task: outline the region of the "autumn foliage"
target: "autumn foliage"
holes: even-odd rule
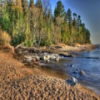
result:
[[[10,44],[11,40],[11,39],[8,33],[4,31],[0,30],[0,45],[5,46]]]
[[[2,7],[4,8],[0,7],[0,23],[2,30],[6,31],[11,37],[11,44],[14,46],[16,46],[20,44],[24,44],[26,46],[35,46],[33,45],[40,46],[47,46],[58,43],[63,43],[69,45],[73,45],[74,43],[78,43],[82,44],[91,43],[90,38],[90,33],[88,29],[86,28],[84,23],[82,23],[81,16],[75,13],[72,13],[72,12],[69,8],[66,12],[63,3],[59,0],[58,1],[54,11],[53,13],[52,9],[52,5],[50,4],[50,0],[36,0],[34,5],[34,0],[3,0],[4,5],[6,6]],[[10,42],[10,39],[8,35],[4,32],[2,33],[4,33],[2,37],[4,41],[3,43]],[[7,40],[5,42],[5,38],[6,36]],[[6,2],[8,3],[5,3]]]

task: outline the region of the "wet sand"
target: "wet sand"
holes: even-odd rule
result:
[[[69,85],[62,79],[57,78],[52,76],[52,77],[44,73],[43,72],[36,68],[32,69],[31,68],[27,68],[21,63],[17,60],[13,58],[13,56],[9,53],[5,53],[1,51],[0,52],[0,100],[100,100],[100,99],[94,92],[90,90],[85,88],[85,87],[78,85],[72,87]]]

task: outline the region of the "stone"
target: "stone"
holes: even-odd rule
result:
[[[40,59],[40,57],[38,56],[36,56],[36,60],[39,61]]]
[[[36,62],[37,61],[36,58],[33,58],[33,62]]]
[[[71,57],[73,56],[69,54],[65,54],[61,53],[59,55],[66,58],[67,57]]]
[[[34,59],[30,56],[23,56],[28,60],[26,61],[30,62]]]
[[[75,77],[72,77],[71,80],[75,83],[79,82],[78,81]]]
[[[59,61],[61,59],[57,58],[56,57],[55,61]]]
[[[77,74],[77,71],[73,71],[74,74]]]
[[[46,61],[47,60],[46,56],[42,56],[41,58],[40,56],[40,60],[42,60]]]
[[[48,55],[46,56],[47,60],[50,60],[51,57],[52,56]]]
[[[32,61],[32,58],[28,58],[27,61],[30,62]]]
[[[71,64],[70,67],[74,67],[74,64]]]
[[[85,75],[85,72],[81,70],[80,72],[79,70],[79,74],[83,76]]]
[[[71,79],[67,80],[67,83],[71,85],[72,86],[77,84],[78,82],[78,81],[75,77],[71,77]]]
[[[77,67],[76,71],[80,71]]]

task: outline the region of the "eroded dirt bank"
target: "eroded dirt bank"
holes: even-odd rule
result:
[[[24,67],[24,65],[18,61],[14,59],[12,55],[4,52],[0,51],[0,100],[100,100],[100,99],[93,91],[86,89],[86,88],[79,85],[77,85],[74,87],[72,87],[67,84],[66,84],[64,80],[48,76],[49,75],[44,74],[37,69],[31,69]]]

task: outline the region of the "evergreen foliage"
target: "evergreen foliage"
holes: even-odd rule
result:
[[[75,43],[85,44],[86,43],[91,43],[90,38],[90,33],[88,29],[86,28],[84,23],[82,23],[81,16],[76,14],[74,12],[72,16],[72,12],[69,8],[66,13],[64,6],[61,1],[61,0],[58,1],[54,11],[54,15],[53,17],[50,1],[48,0],[37,0],[36,3],[37,4],[34,4],[34,0],[29,0],[31,1],[25,0],[16,0],[16,2],[9,2],[8,0],[4,0],[5,4],[3,11],[0,5],[0,23],[2,30],[8,32],[11,37],[11,44],[15,46],[22,43],[27,46],[31,46],[35,45],[40,46],[48,45],[48,46],[55,43],[64,43],[69,45],[73,45]]]

